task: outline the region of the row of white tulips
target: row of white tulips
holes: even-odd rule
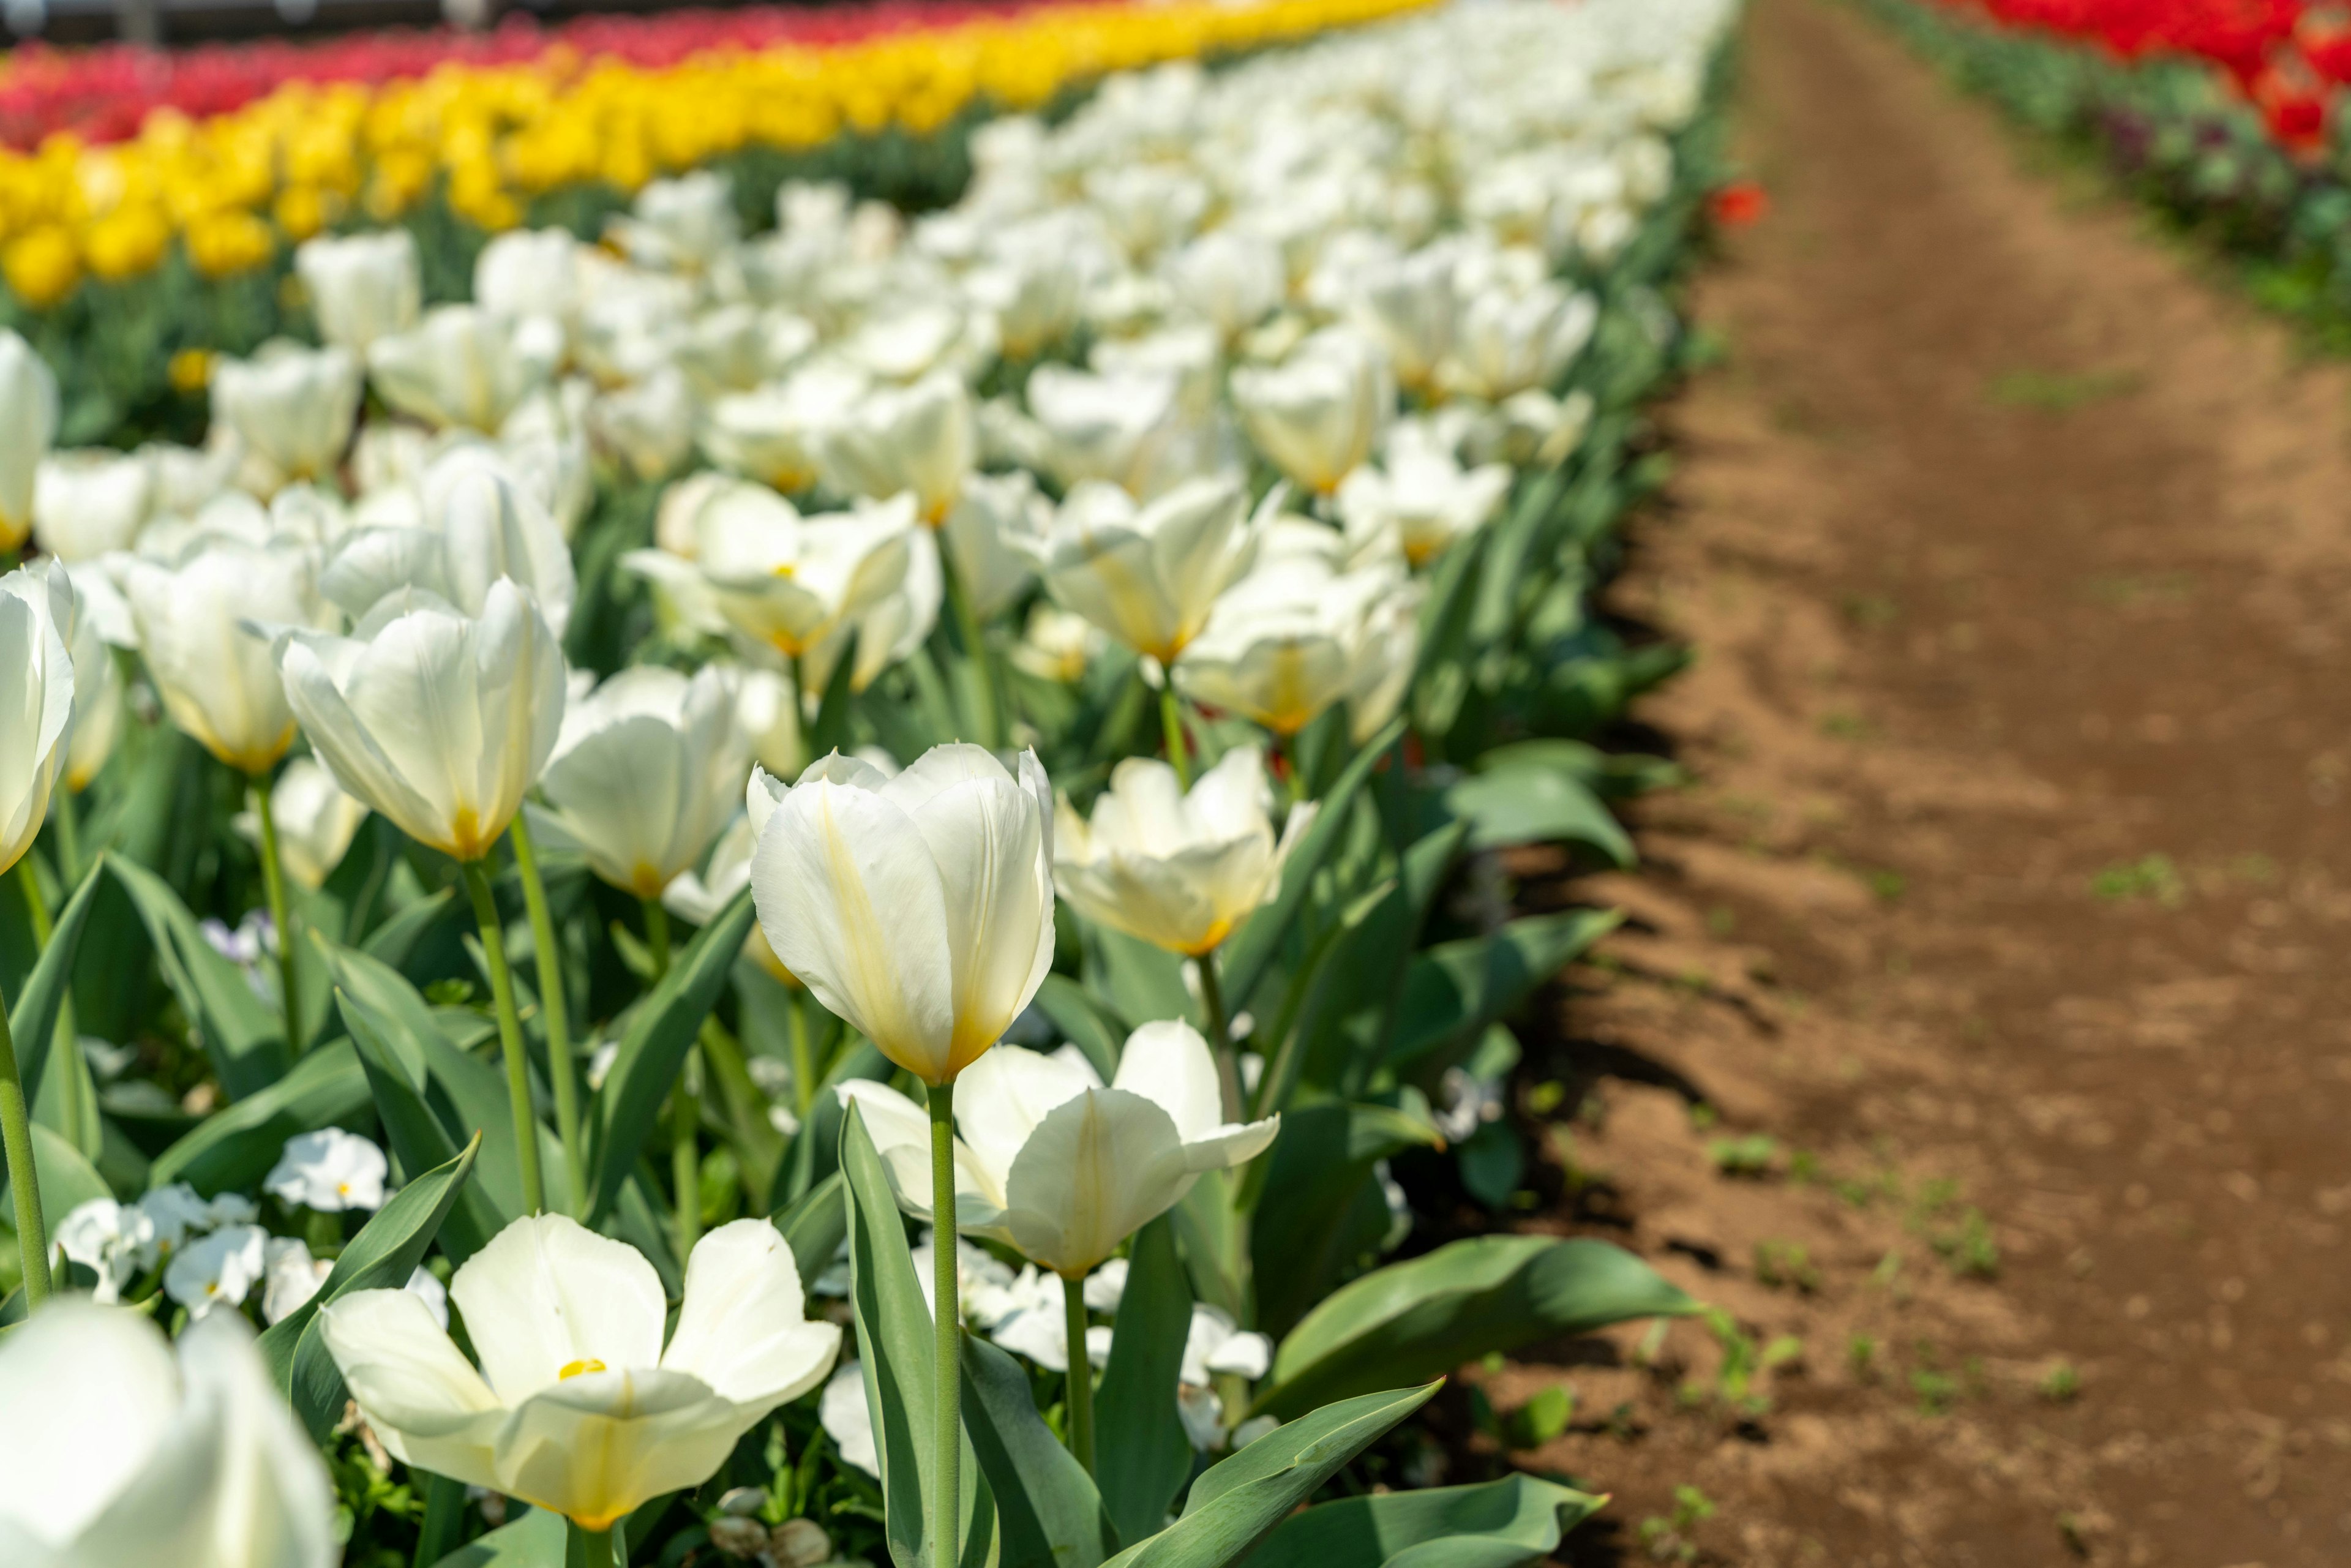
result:
[[[0,1062],[0,1107],[31,1322],[0,1343],[0,1561],[310,1566],[333,1558],[328,1479],[235,1310],[254,1291],[298,1330],[309,1313],[360,1414],[394,1458],[557,1514],[601,1564],[631,1511],[719,1472],[746,1432],[833,1375],[822,1406],[843,1455],[883,1478],[893,1550],[959,1561],[961,1307],[992,1291],[995,1337],[1065,1376],[1064,1436],[1092,1470],[1093,1378],[1133,1238],[1207,1177],[1259,1161],[1281,1130],[1217,995],[1218,949],[1280,890],[1284,859],[1315,820],[1299,737],[1329,713],[1354,747],[1381,734],[1408,695],[1429,567],[1495,518],[1520,472],[1553,465],[1583,437],[1591,400],[1561,392],[1601,314],[1576,280],[1603,273],[1674,180],[1669,138],[1692,118],[1728,7],[1719,0],[1489,0],[1208,74],[1186,67],[1114,79],[1065,124],[1006,119],[977,133],[972,189],[949,211],[911,220],[830,187],[786,186],[772,231],[747,237],[716,176],[655,183],[599,246],[554,230],[501,235],[481,254],[472,302],[423,307],[414,243],[402,232],[312,240],[297,261],[322,338],[216,366],[207,445],[54,453],[55,380],[19,340],[0,337],[0,531],[40,559],[0,580],[0,870],[42,841],[68,891],[98,864],[77,812],[141,697],[247,783],[287,1049],[297,1058],[328,1031],[299,915],[372,813],[457,864],[490,984],[524,1215],[442,1277],[322,1292],[330,1260],[262,1228],[252,1201],[174,1188],[84,1205],[49,1236],[14,1051]],[[904,1212],[996,1247],[930,1246],[934,1359],[877,1380],[836,1369],[842,1328],[810,1318],[794,1250],[765,1218],[699,1229],[694,1110],[678,1139],[675,1319],[653,1261],[592,1221],[590,1090],[538,862],[567,855],[642,909],[654,974],[669,969],[668,916],[714,928],[749,898],[744,953],[846,1023],[904,1076],[841,1082],[843,1169],[868,1149]],[[1001,1045],[1054,967],[1056,894],[1086,920],[1186,959],[1200,1019],[1144,1022],[1105,1075],[1079,1054]],[[1017,682],[1075,684],[1120,649],[1156,695],[1166,757],[1118,760],[1088,816],[1055,791]],[[957,652],[946,704],[963,740],[811,756],[837,695],[908,692],[931,647]],[[381,1208],[392,1166],[370,1140],[327,1128],[289,1144],[262,1193],[289,1214]],[[1183,1417],[1205,1446],[1229,1446],[1266,1342],[1204,1307],[1180,1378]],[[600,681],[567,663],[583,617],[629,604],[631,580],[650,590],[638,662]],[[521,1002],[494,888],[507,843],[530,911],[537,1003]],[[855,1250],[865,1371],[892,1352],[868,1317],[906,1265]],[[606,572],[588,543],[656,486],[652,535]],[[189,1319],[176,1349],[115,1300],[148,1276]],[[543,1169],[526,1024],[545,1042],[556,1169]],[[809,1113],[823,1064],[799,1059],[778,1126]],[[99,1301],[54,1296],[59,1263],[96,1277]],[[1194,753],[1218,725],[1223,758],[1195,776]],[[915,1466],[927,1518],[900,1518]]]

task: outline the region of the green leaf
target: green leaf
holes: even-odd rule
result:
[[[844,1179],[837,1170],[795,1202],[770,1218],[792,1250],[804,1291],[831,1265],[848,1234],[849,1218]]]
[[[1256,1210],[1250,1242],[1260,1328],[1276,1335],[1297,1321],[1351,1270],[1361,1266],[1360,1254],[1375,1247],[1387,1224],[1386,1205],[1373,1187],[1374,1163],[1413,1147],[1437,1147],[1443,1140],[1426,1121],[1379,1104],[1322,1103],[1288,1112],[1269,1155],[1263,1190],[1277,1197]],[[1358,1198],[1368,1194],[1375,1209],[1369,1232],[1346,1223]]]
[[[1307,904],[1316,873],[1343,836],[1353,802],[1373,772],[1404,732],[1403,718],[1392,722],[1362,748],[1321,802],[1316,818],[1283,862],[1280,893],[1272,903],[1260,906],[1222,946],[1217,958],[1223,994],[1228,1007],[1237,1011],[1250,1006],[1250,997],[1280,953],[1291,928]]]
[[[963,1338],[962,1406],[967,1437],[997,1503],[1003,1568],[1096,1568],[1118,1545],[1094,1482],[1037,1412],[1028,1373],[1007,1353],[974,1334]]]
[[[1242,1559],[1297,1507],[1364,1448],[1427,1401],[1440,1385],[1376,1393],[1328,1406],[1263,1437],[1207,1471],[1193,1486],[1182,1516],[1175,1524],[1112,1558],[1113,1568],[1223,1568]]]
[[[51,1242],[53,1265],[57,1233],[62,1220],[84,1201],[115,1196],[94,1166],[66,1137],[45,1126],[34,1123],[30,1130],[44,1227]],[[0,1172],[0,1225],[14,1226],[13,1196],[4,1170]],[[5,1249],[13,1255],[16,1248],[12,1239]]]
[[[755,917],[750,892],[747,887],[700,931],[632,1015],[607,1077],[590,1105],[590,1225],[595,1225],[610,1213],[647,1139],[665,1110],[669,1091],[703,1021],[715,1006]]]
[[[1443,737],[1451,730],[1468,686],[1469,632],[1476,606],[1480,565],[1486,555],[1487,537],[1480,535],[1446,552],[1433,570],[1419,617],[1419,640],[1413,674],[1407,685],[1413,724],[1424,737]]]
[[[1110,1356],[1098,1393],[1095,1478],[1120,1541],[1139,1542],[1158,1530],[1192,1469],[1193,1451],[1176,1406],[1176,1388],[1192,1314],[1192,1297],[1175,1243],[1173,1218],[1162,1216],[1138,1231],[1132,1245],[1127,1283],[1118,1307]]]
[[[292,1063],[279,1017],[254,992],[240,967],[214,950],[204,937],[197,921],[167,882],[131,861],[110,854],[102,861],[130,895],[152,941],[159,967],[213,1061],[223,1087],[233,1100],[258,1092],[283,1075]]]
[[[481,1142],[477,1136],[454,1159],[410,1181],[371,1218],[338,1258],[331,1272],[308,1301],[267,1329],[257,1343],[274,1378],[314,1437],[322,1442],[343,1412],[348,1392],[317,1325],[319,1311],[344,1294],[355,1291],[402,1288],[422,1260],[467,1182]]]
[[[183,1180],[206,1197],[229,1189],[248,1189],[257,1186],[278,1157],[287,1138],[356,1117],[371,1104],[370,1085],[350,1042],[339,1039],[312,1049],[279,1081],[206,1118],[156,1157],[148,1179],[155,1187]]]
[[[1035,1003],[1071,1043],[1075,1044],[1106,1083],[1113,1077],[1129,1027],[1109,1005],[1066,975],[1048,974],[1036,995]]]
[[[1113,1015],[1125,1019],[1148,1020],[1180,1019],[1199,1022],[1197,1009],[1185,983],[1182,956],[1110,926],[1081,918],[1084,937],[1084,984]]]
[[[567,1522],[559,1513],[534,1509],[440,1559],[434,1568],[564,1568],[568,1543]]]
[[[1514,1474],[1487,1484],[1369,1495],[1320,1504],[1285,1520],[1248,1560],[1247,1568],[1505,1568],[1552,1553],[1566,1531],[1599,1508],[1605,1500],[1527,1474]]]
[[[1440,1376],[1470,1360],[1630,1319],[1689,1313],[1697,1304],[1633,1255],[1604,1242],[1531,1236],[1488,1236],[1454,1242],[1419,1258],[1378,1270],[1343,1287],[1317,1305],[1279,1345],[1269,1382],[1252,1409],[1287,1416],[1402,1376]]]
[[[1564,770],[1537,766],[1513,766],[1476,774],[1455,782],[1445,793],[1446,809],[1472,823],[1471,847],[1482,850],[1534,842],[1564,841],[1593,847],[1618,867],[1630,867],[1636,858],[1632,840],[1592,789]]]
[[[459,1146],[424,1096],[429,1079],[421,1059],[411,1064],[401,1050],[396,1024],[350,993],[338,989],[336,1000],[368,1081],[384,1131],[403,1168],[413,1172],[440,1168],[459,1156]],[[482,1249],[516,1214],[502,1210],[478,1180],[466,1184],[442,1229],[443,1249],[460,1263]]]
[[[1441,944],[1416,956],[1408,971],[1389,1061],[1398,1065],[1463,1041],[1514,1010],[1537,988],[1623,919],[1615,911],[1570,910],[1510,921],[1492,935]]]
[[[101,881],[94,869],[57,917],[48,944],[42,951],[9,1013],[9,1027],[17,1051],[19,1075],[27,1105],[38,1104],[40,1086],[56,1030],[56,1020],[69,992],[76,955]]]

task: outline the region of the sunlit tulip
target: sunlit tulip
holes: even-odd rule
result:
[[[219,1312],[188,1327],[173,1347],[146,1314],[69,1299],[44,1310],[0,1342],[0,1406],[16,1416],[0,1426],[0,1561],[36,1568],[325,1568],[340,1560],[331,1485],[317,1450],[274,1385],[247,1327],[232,1312]]]
[[[996,246],[988,260],[967,274],[964,285],[970,298],[992,314],[1002,354],[1011,361],[1030,360],[1066,338],[1078,322],[1086,274],[1082,262],[1063,244],[1046,242]]]
[[[281,861],[286,873],[308,890],[318,891],[340,862],[369,809],[342,791],[327,769],[308,757],[298,757],[286,763],[271,788],[271,807]],[[234,824],[241,834],[257,845],[260,837],[257,815],[250,810],[238,813]]]
[[[586,246],[566,228],[513,230],[490,237],[475,263],[472,298],[482,308],[508,316],[548,315],[567,319],[577,308],[580,288],[577,256]]]
[[[739,237],[740,221],[733,204],[731,181],[722,172],[701,171],[677,178],[652,181],[638,193],[630,215],[610,219],[606,229],[611,238],[632,261],[642,267],[691,273],[704,272]]]
[[[851,691],[861,695],[886,670],[912,656],[935,628],[946,591],[938,534],[918,527],[908,528],[906,571],[890,590],[836,623],[800,654],[799,676],[805,694],[820,695],[829,688],[838,664],[855,637],[854,661],[850,678]],[[912,497],[903,496],[893,506],[911,519]]]
[[[572,345],[580,365],[601,388],[621,388],[673,365],[676,346],[689,331],[700,297],[695,284],[686,277],[637,269],[591,251],[582,265],[584,284]]]
[[[82,562],[130,547],[154,512],[157,488],[154,465],[147,451],[127,454],[101,448],[56,452],[40,462],[34,489],[32,517],[33,537],[42,550],[66,562]]]
[[[1440,244],[1406,256],[1383,258],[1353,279],[1352,318],[1384,347],[1401,386],[1425,394],[1435,388],[1440,368],[1453,347],[1458,312],[1455,276],[1458,257],[1453,247]]]
[[[697,403],[685,376],[674,367],[664,366],[633,383],[599,395],[588,409],[587,423],[598,448],[617,462],[629,476],[643,484],[664,478],[685,461],[695,446]]]
[[[579,848],[598,877],[641,898],[653,898],[695,865],[742,800],[742,782],[749,768],[748,747],[737,722],[732,681],[719,666],[707,667],[693,676],[653,665],[623,670],[568,707],[556,747],[539,782],[550,808],[543,816],[549,842]]]
[[[1025,396],[1037,433],[1036,461],[1066,488],[1089,480],[1111,482],[1140,498],[1165,488],[1165,476],[1180,467],[1173,459],[1190,455],[1185,439],[1188,433],[1178,397],[1181,382],[1173,371],[1137,369],[1097,375],[1054,364],[1040,366],[1029,377]]]
[[[870,318],[841,345],[841,350],[852,364],[880,380],[903,384],[914,383],[943,371],[960,382],[969,382],[996,351],[996,340],[987,319],[946,303],[928,303],[883,310]]]
[[[314,749],[346,792],[385,816],[416,841],[465,862],[480,858],[505,831],[554,747],[566,701],[564,663],[554,635],[527,591],[503,578],[491,586],[477,621],[423,593],[388,599],[346,638],[309,632],[281,639],[277,649],[287,696]]]
[[[1052,507],[1029,474],[1018,472],[1000,476],[973,476],[967,480],[940,534],[975,612],[984,619],[992,617],[1016,601],[1034,579],[1033,561],[1009,542],[1014,537],[1040,535],[1050,527]]]
[[[862,1030],[885,1056],[928,1083],[948,1083],[995,1044],[1040,986],[1053,953],[1050,790],[1032,751],[1020,755],[1018,779],[983,747],[956,743],[934,748],[895,778],[838,752],[816,762],[790,789],[760,771],[750,791],[755,817],[764,817],[751,873],[755,901],[772,949],[827,1008]]]
[[[1272,789],[1260,756],[1253,746],[1230,750],[1185,793],[1171,765],[1153,758],[1129,758],[1117,765],[1088,822],[1061,800],[1055,827],[1055,878],[1060,894],[1086,916],[1166,949],[1197,957],[1211,952],[1251,912],[1278,892],[1281,862],[1316,812],[1311,803],[1292,809],[1279,842],[1271,821]]]
[[[20,600],[48,622],[64,646],[72,669],[72,708],[59,780],[74,793],[86,788],[110,758],[120,732],[123,700],[123,678],[105,636],[110,622],[127,622],[128,612],[109,580],[93,566],[84,566],[77,576],[60,562],[49,561],[0,578],[0,591]],[[129,633],[127,623],[111,626],[118,637]]]
[[[693,319],[671,347],[672,359],[699,397],[711,398],[754,388],[783,375],[817,344],[817,329],[803,317],[786,310],[739,302],[707,310]]]
[[[441,305],[427,310],[418,324],[402,332],[377,339],[367,350],[367,377],[392,408],[439,427],[461,427],[492,434],[528,395],[549,382],[562,358],[565,342],[560,324],[546,315],[508,317],[467,305]]]
[[[1197,703],[1241,714],[1282,737],[1291,736],[1364,685],[1364,669],[1379,653],[1366,647],[1373,611],[1405,588],[1395,568],[1374,566],[1339,574],[1307,559],[1270,561],[1219,601],[1202,635],[1188,647],[1172,672],[1177,688]],[[1383,623],[1387,635],[1408,634],[1408,629]]]
[[[1202,1173],[1244,1164],[1272,1144],[1280,1117],[1242,1124],[1223,1122],[1216,1067],[1204,1039],[1186,1023],[1146,1023],[1130,1037],[1107,1089],[1075,1052],[1050,1056],[1017,1047],[991,1052],[964,1071],[956,1085],[956,1222],[964,1232],[1000,1240],[1067,1279],[1081,1278],[1137,1229],[1180,1201]],[[860,1081],[837,1091],[862,1111],[903,1207],[925,1219],[930,1213],[930,1136],[927,1113],[884,1085]]]
[[[1462,304],[1453,349],[1440,371],[1444,384],[1453,392],[1494,402],[1528,390],[1548,391],[1582,352],[1595,329],[1599,308],[1592,298],[1545,279],[1522,291],[1488,287]]]
[[[1281,255],[1274,246],[1258,235],[1226,227],[1202,236],[1170,255],[1161,266],[1179,301],[1192,313],[1212,323],[1227,340],[1235,339],[1282,304],[1287,283]]]
[[[1142,506],[1115,486],[1091,482],[1072,488],[1042,537],[1013,535],[1014,543],[1031,556],[1052,595],[1124,645],[1169,664],[1198,634],[1217,595],[1249,569],[1270,510],[1249,514],[1247,493],[1235,477],[1218,476],[1190,480]]]
[[[46,818],[52,789],[66,759],[66,742],[76,695],[76,678],[62,629],[71,619],[68,590],[39,574],[21,569],[0,579],[0,672],[5,672],[5,687],[0,687],[0,872],[16,864],[34,840]]]
[[[783,382],[716,398],[705,411],[698,438],[705,455],[717,465],[789,494],[814,485],[819,474],[818,441],[822,432],[869,388],[870,381],[862,371],[834,362],[810,365]]]
[[[547,507],[566,540],[572,538],[595,501],[595,486],[586,414],[591,389],[575,377],[525,399],[502,423],[496,445],[509,472]]]
[[[1395,382],[1384,354],[1367,336],[1335,327],[1309,336],[1279,367],[1237,369],[1231,376],[1231,392],[1250,437],[1260,452],[1290,479],[1318,495],[1331,495],[1346,475],[1368,457],[1384,425],[1395,414]]]
[[[1391,440],[1382,466],[1361,466],[1343,480],[1335,500],[1350,540],[1359,548],[1391,537],[1412,565],[1423,565],[1457,540],[1477,531],[1491,519],[1510,488],[1512,471],[1503,464],[1490,464],[1465,471],[1450,451],[1425,439]]]
[[[951,373],[939,371],[906,387],[883,387],[870,391],[844,410],[838,420],[821,428],[815,438],[820,470],[827,482],[846,494],[881,499],[911,491],[916,497],[924,522],[939,527],[953,507],[976,461],[977,441],[972,403],[962,381]]]
[[[333,346],[313,350],[285,340],[271,340],[249,360],[223,359],[214,365],[210,389],[213,416],[234,431],[246,449],[248,467],[257,459],[265,492],[288,482],[332,478],[349,444],[362,396],[360,362],[350,350]]]
[[[378,1209],[385,1201],[389,1165],[384,1150],[370,1140],[337,1126],[299,1134],[287,1140],[277,1160],[263,1181],[261,1190],[290,1207],[305,1207],[322,1212]]]
[[[559,638],[567,625],[577,591],[571,555],[550,513],[493,448],[470,443],[456,446],[428,466],[418,485],[417,524],[360,529],[341,540],[321,575],[320,589],[354,618],[362,617],[386,596],[410,587],[430,591],[468,614],[480,615],[493,584],[507,579],[530,590],[540,612]]]
[[[1110,641],[1102,630],[1083,617],[1045,601],[1032,607],[1019,640],[1008,652],[1013,664],[1040,678],[1067,685],[1080,681]]]
[[[819,1417],[823,1430],[833,1440],[841,1461],[880,1479],[879,1448],[868,1399],[862,1363],[853,1358],[841,1361],[828,1381],[820,1400]]]
[[[271,653],[270,631],[278,628],[316,629],[338,622],[333,610],[318,591],[314,551],[289,539],[254,544],[216,538],[202,541],[175,566],[133,559],[123,567],[124,581],[146,667],[173,723],[224,762],[250,776],[264,773],[289,748],[296,720]]]
[[[742,633],[787,655],[797,656],[901,586],[912,558],[914,502],[908,495],[882,506],[864,506],[848,513],[802,517],[781,497],[756,485],[740,484],[705,503],[701,517],[701,571],[726,619]]]
[[[413,1466],[561,1513],[587,1531],[603,1531],[647,1500],[701,1485],[726,1460],[740,1437],[775,1408],[815,1386],[833,1365],[841,1333],[833,1323],[804,1322],[801,1284],[790,1249],[767,1219],[740,1219],[706,1234],[691,1252],[675,1331],[663,1345],[668,1306],[653,1266],[633,1249],[553,1215],[517,1220],[458,1269],[449,1287],[481,1369],[469,1363],[414,1293],[386,1289],[349,1292],[320,1312],[322,1337],[360,1408],[392,1455]]]
[[[321,339],[361,355],[378,339],[408,329],[415,323],[422,308],[422,286],[418,253],[413,236],[406,229],[395,228],[344,236],[318,236],[304,242],[295,252],[295,270],[309,297]]]
[[[16,331],[0,329],[0,549],[15,550],[22,547],[33,524],[37,471],[55,439],[59,417],[58,387],[53,371]]]

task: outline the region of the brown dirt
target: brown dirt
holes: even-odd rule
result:
[[[1959,100],[1862,18],[1824,0],[1759,0],[1749,21],[1740,100],[1741,154],[1774,200],[1699,288],[1696,312],[1729,352],[1666,418],[1682,467],[1665,505],[1639,525],[1614,609],[1695,645],[1696,666],[1641,710],[1696,782],[1638,810],[1646,867],[1573,890],[1627,908],[1631,924],[1571,980],[1560,1040],[1533,1064],[1565,1093],[1546,1136],[1552,1180],[1572,1183],[1573,1228],[1621,1237],[1762,1343],[1795,1335],[1802,1357],[1756,1379],[1760,1415],[1726,1400],[1716,1334],[1685,1321],[1646,1358],[1635,1332],[1483,1378],[1502,1411],[1562,1380],[1578,1395],[1574,1427],[1519,1461],[1614,1490],[1618,1500],[1565,1550],[1577,1563],[1649,1561],[1640,1527],[1693,1483],[1718,1509],[1691,1532],[1701,1561],[1750,1564],[2158,1564],[2227,1568],[2351,1563],[2351,1313],[2343,1254],[2351,1212],[2351,737],[2342,679],[2351,559],[2351,374],[2297,360],[2289,329],[2196,276],[2125,206],[2032,169],[1986,109]],[[1766,1176],[1722,1175],[1708,1142],[1761,1133],[1777,1141]]]

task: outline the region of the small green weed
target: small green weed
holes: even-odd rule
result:
[[[2166,908],[2177,907],[2186,900],[2187,884],[2169,856],[2152,852],[2136,862],[2123,862],[2106,867],[2092,876],[2090,886],[2093,895],[2103,902],[2120,903],[2148,899]]]
[[[2060,1361],[2041,1378],[2036,1390],[2043,1399],[2055,1404],[2070,1403],[2079,1396],[2081,1387],[2079,1373],[2069,1362]]]
[[[1638,1537],[1652,1561],[1693,1564],[1698,1559],[1699,1549],[1695,1538],[1697,1528],[1715,1515],[1718,1507],[1697,1487],[1686,1484],[1675,1488],[1675,1505],[1669,1517],[1651,1516],[1643,1520],[1638,1528]]]
[[[2009,371],[1993,378],[1988,397],[1997,405],[2060,413],[2129,392],[2140,383],[2139,372],[2126,368],[2069,373],[2024,369]]]
[[[1754,1271],[1757,1281],[1773,1289],[1792,1289],[1807,1295],[1819,1290],[1823,1279],[1810,1260],[1807,1249],[1802,1244],[1779,1240],[1762,1240],[1755,1245]]]
[[[1768,1175],[1782,1148],[1777,1139],[1764,1133],[1742,1136],[1716,1138],[1708,1141],[1706,1151],[1721,1175],[1733,1177],[1757,1178]]]

